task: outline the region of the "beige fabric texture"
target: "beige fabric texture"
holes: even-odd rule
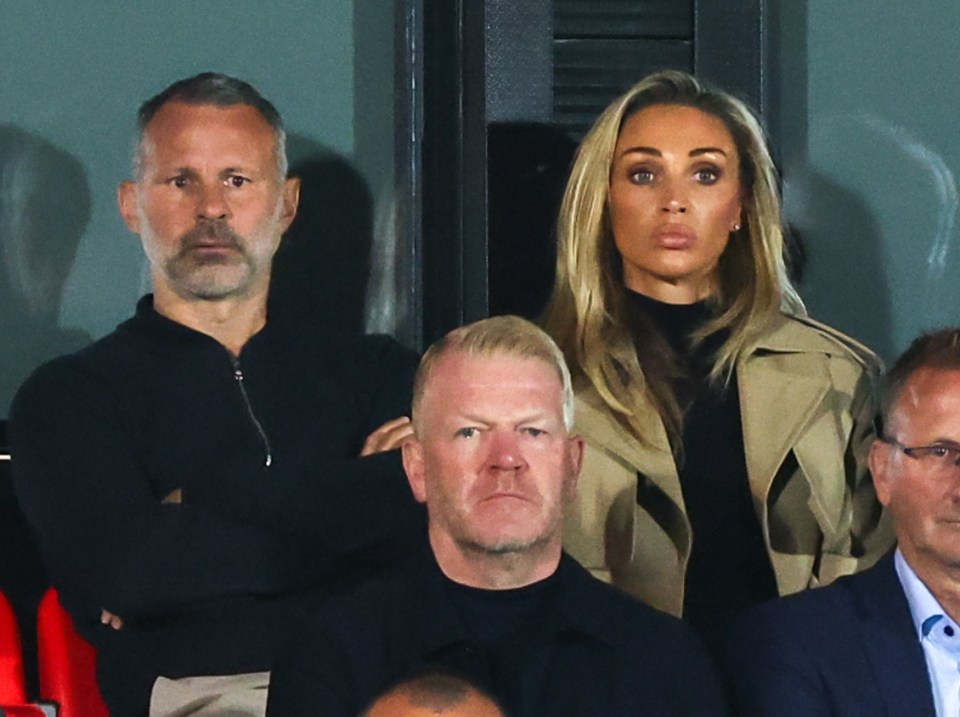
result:
[[[154,684],[148,717],[261,717],[265,716],[270,672],[259,672],[221,676],[202,676],[173,679],[159,677]]]

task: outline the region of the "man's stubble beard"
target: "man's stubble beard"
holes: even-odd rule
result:
[[[179,249],[175,254],[162,260],[162,271],[167,280],[177,293],[187,299],[218,300],[245,294],[252,284],[258,270],[258,262],[248,248],[248,242],[221,220],[204,220],[178,240]],[[214,246],[227,250],[221,254],[201,255],[199,251],[204,245],[210,246]]]
[[[561,533],[563,512],[567,501],[563,499],[548,507],[543,529],[534,535],[522,538],[507,536],[499,536],[481,537],[481,531],[470,530],[468,517],[458,510],[454,511],[457,518],[454,522],[445,521],[447,529],[456,544],[464,551],[493,557],[520,556],[537,552],[541,548],[552,542]]]

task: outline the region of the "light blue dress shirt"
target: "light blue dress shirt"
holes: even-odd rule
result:
[[[948,616],[931,592],[917,576],[897,548],[895,555],[895,568],[909,604],[912,617],[926,660],[937,717],[960,717],[960,626]]]

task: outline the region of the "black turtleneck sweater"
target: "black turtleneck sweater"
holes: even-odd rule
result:
[[[748,483],[736,374],[727,383],[707,380],[717,350],[728,336],[722,331],[695,345],[689,338],[713,316],[706,302],[684,305],[666,304],[636,293],[630,293],[633,311],[648,319],[648,329],[658,332],[675,354],[683,378],[675,381],[674,391],[681,397],[681,407],[685,407],[678,471],[688,517],[692,526],[693,546],[686,574],[684,618],[698,630],[712,652],[718,655],[730,625],[745,607],[777,596],[776,584]],[[635,341],[644,341],[640,318],[633,328]]]

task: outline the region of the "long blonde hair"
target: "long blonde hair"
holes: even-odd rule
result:
[[[546,312],[545,327],[559,344],[576,378],[589,381],[617,418],[642,442],[649,427],[640,424],[637,411],[644,399],[654,402],[676,448],[682,428],[682,411],[669,386],[653,386],[645,380],[625,316],[626,291],[622,274],[622,261],[613,241],[607,204],[615,146],[626,119],[652,105],[683,105],[693,107],[720,119],[731,134],[738,151],[743,198],[743,226],[732,237],[718,264],[717,315],[692,338],[699,340],[724,329],[730,333],[716,352],[710,380],[729,380],[737,360],[755,334],[776,312],[805,313],[804,306],[787,275],[776,173],[759,122],[745,104],[726,93],[710,89],[685,72],[667,70],[644,78],[605,109],[584,139],[573,164],[558,218],[558,252],[554,292]]]

